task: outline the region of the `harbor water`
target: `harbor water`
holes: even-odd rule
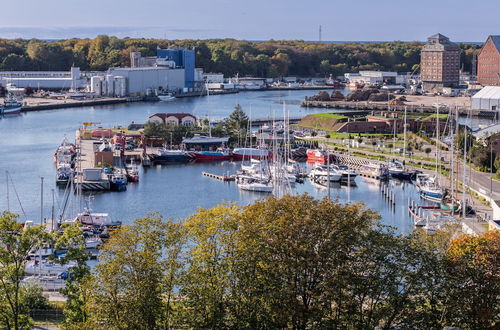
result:
[[[64,190],[56,187],[53,157],[55,150],[65,135],[70,141],[74,140],[75,130],[85,122],[98,122],[101,127],[126,126],[133,122],[144,123],[150,115],[160,112],[185,112],[213,120],[227,117],[239,103],[246,113],[256,120],[282,116],[284,102],[291,118],[304,116],[309,113],[326,111],[323,109],[307,109],[299,107],[301,100],[316,93],[315,91],[263,91],[195,98],[176,99],[170,102],[146,103],[134,103],[95,107],[73,108],[24,113],[18,116],[0,118],[0,210],[10,210],[20,215],[20,220],[30,219],[38,223],[41,218],[40,195],[41,189],[40,178],[44,176],[43,217],[50,218],[52,211],[52,188],[54,192],[56,216],[63,199]],[[126,192],[110,192],[94,194],[92,207],[95,212],[107,212],[114,219],[128,223],[153,211],[158,212],[165,217],[182,218],[194,213],[199,207],[208,208],[227,201],[245,205],[267,195],[240,191],[234,183],[226,183],[203,176],[202,171],[217,174],[234,174],[240,165],[237,161],[160,166],[140,170],[140,182],[129,184]],[[332,187],[330,196],[341,201],[360,201],[381,214],[382,222],[395,227],[401,233],[411,232],[413,225],[407,211],[408,198],[419,201],[415,188],[412,184],[393,181],[389,183],[396,196],[396,206],[390,205],[380,192],[380,183],[375,180],[357,177],[357,187]],[[293,193],[308,193],[317,198],[326,197],[326,188],[312,185],[308,180],[303,184],[296,184]],[[9,195],[7,199],[6,170],[13,181],[8,185]]]

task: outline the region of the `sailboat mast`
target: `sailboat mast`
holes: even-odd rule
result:
[[[454,146],[454,130],[452,126],[453,122],[452,121],[450,126],[451,140],[451,176],[450,180],[451,192],[451,212],[453,216],[454,214],[454,178],[455,180],[454,173],[454,157],[455,153]]]
[[[5,172],[6,176],[6,193],[7,207],[7,211],[10,212],[10,208],[9,191],[9,184],[8,180],[9,178],[8,171]]]
[[[403,155],[404,160],[406,156],[406,128],[407,112],[407,108],[405,105],[404,117],[404,121],[403,130],[404,138]]]
[[[439,103],[437,103],[436,122],[436,178],[438,178],[439,168],[439,140],[440,136],[439,117]]]
[[[44,214],[43,205],[44,201],[43,200],[43,195],[44,181],[44,177],[41,177],[41,192],[40,197],[41,195],[40,206],[40,225],[43,225]]]
[[[465,220],[466,214],[466,196],[465,192],[466,186],[466,166],[467,146],[467,127],[468,126],[464,125],[464,153],[463,157],[464,157],[463,170],[462,197],[462,201],[463,217]]]

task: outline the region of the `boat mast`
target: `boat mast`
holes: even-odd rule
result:
[[[451,145],[451,176],[450,180],[451,192],[451,212],[453,216],[454,214],[454,192],[455,194],[454,187],[454,178],[455,180],[454,172],[455,168],[454,167],[454,157],[455,153],[454,146],[454,130],[452,126],[453,122],[452,121],[450,125]],[[455,110],[457,109],[455,104]]]
[[[7,211],[10,212],[10,208],[9,193],[9,188],[8,177],[9,179],[8,171],[5,171],[6,177],[6,193],[7,207]]]
[[[462,201],[463,217],[465,221],[466,215],[466,166],[467,146],[467,127],[465,123],[464,125],[464,153],[463,158],[464,156],[463,165],[463,169],[462,196]]]
[[[404,140],[403,155],[404,161],[406,157],[406,126],[407,112],[407,108],[405,105],[404,112],[404,123],[403,128]]]
[[[439,148],[440,129],[439,124],[439,100],[436,107],[437,108],[436,117],[436,178],[439,178]]]
[[[41,190],[40,211],[40,225],[43,225],[44,214],[43,205],[43,191],[44,181],[44,177],[41,177]]]

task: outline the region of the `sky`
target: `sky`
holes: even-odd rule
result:
[[[422,41],[432,34],[439,32],[447,36],[453,41],[483,41],[491,34],[500,34],[500,21],[497,16],[500,11],[500,0],[421,0],[417,1],[393,0],[358,0],[352,1],[322,0],[176,0],[31,0],[12,1],[2,0],[0,28],[0,38],[23,38],[60,39],[73,37],[82,38],[93,38],[101,33],[121,37],[136,37],[170,39],[191,39],[232,38],[249,40],[292,39],[315,41],[319,40],[319,26],[322,25],[322,41],[390,41],[394,40],[413,41]]]

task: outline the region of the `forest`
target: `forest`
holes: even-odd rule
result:
[[[299,41],[276,41],[272,40],[259,42],[230,39],[190,40],[164,40],[154,39],[120,38],[102,35],[92,39],[72,39],[52,41],[18,39],[12,40],[0,39],[0,71],[67,71],[73,65],[85,71],[101,71],[115,66],[130,66],[130,51],[139,51],[144,56],[155,56],[157,47],[165,48],[179,46],[196,48],[196,66],[203,68],[205,72],[219,72],[227,76],[251,76],[274,77],[288,76],[311,77],[326,77],[331,74],[337,76],[349,72],[357,72],[361,70],[381,70],[403,72],[418,72],[422,42],[389,42],[358,43],[352,42],[340,44]],[[470,72],[473,52],[481,46],[470,44],[459,44],[461,51],[461,63],[463,71]]]
[[[5,329],[27,329],[33,324],[30,311],[34,308],[50,308],[38,291],[20,285],[27,256],[33,248],[50,243],[57,248],[67,247],[67,255],[57,262],[76,260],[78,265],[70,269],[66,287],[61,292],[67,299],[64,305],[64,320],[58,325],[65,329],[399,329],[442,329],[446,327],[465,329],[498,329],[500,310],[500,283],[499,278],[500,232],[490,232],[477,236],[462,235],[458,223],[430,235],[419,228],[406,236],[382,224],[380,215],[359,203],[346,204],[326,199],[318,200],[306,194],[278,199],[272,197],[243,207],[232,204],[220,205],[210,209],[201,209],[184,219],[165,219],[154,212],[112,232],[111,238],[102,245],[98,264],[91,269],[86,264],[85,240],[78,225],[69,226],[61,233],[47,234],[39,227],[23,228],[15,215],[7,212],[0,214],[0,328]]]

